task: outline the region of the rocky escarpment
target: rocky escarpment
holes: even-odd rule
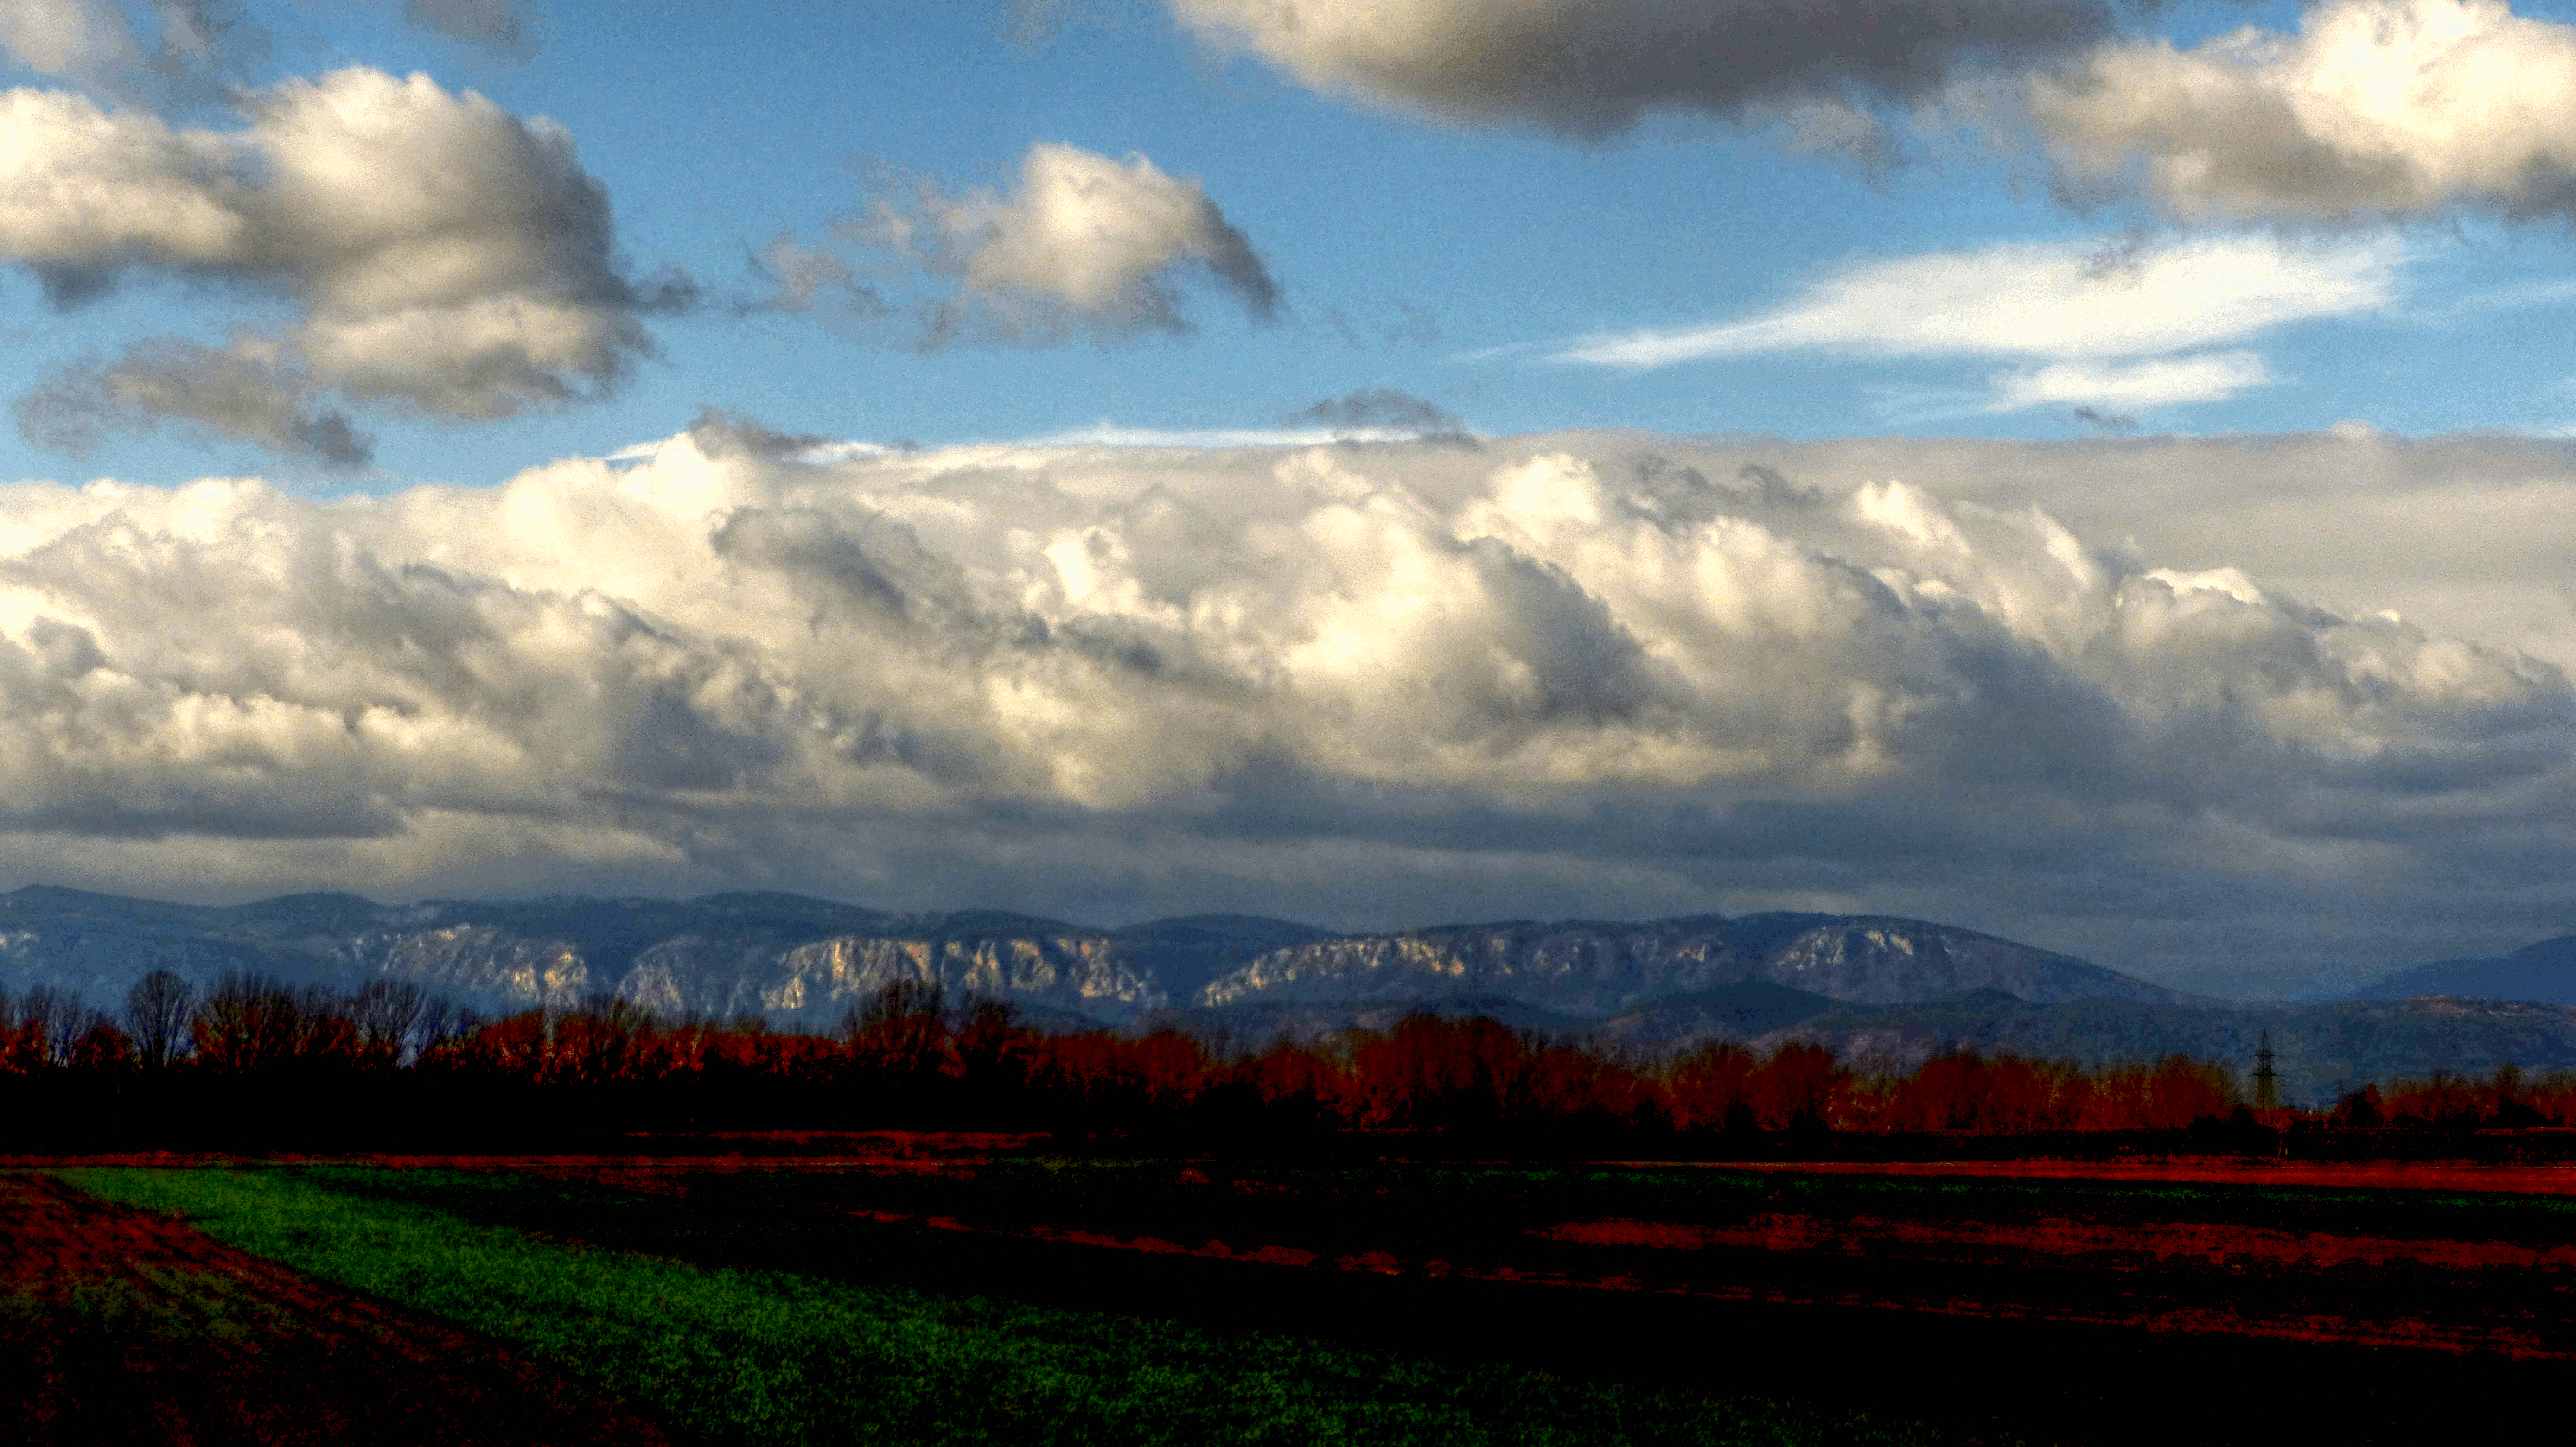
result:
[[[1395,1000],[1495,994],[1571,1015],[1600,1017],[1654,996],[1698,989],[1743,977],[1747,963],[1726,940],[1722,921],[1713,916],[1641,924],[1513,922],[1323,940],[1270,952],[1214,980],[1201,992],[1200,1005],[1221,1008],[1260,1001]]]
[[[1122,1019],[1166,1002],[1158,984],[1134,967],[1116,941],[1106,934],[1062,929],[1016,936],[836,938],[796,947],[780,960],[775,981],[763,991],[762,1005],[772,1011],[809,1011],[854,1003],[893,982],[908,981],[940,986],[953,994],[974,994],[1071,1010],[1105,1019]]]

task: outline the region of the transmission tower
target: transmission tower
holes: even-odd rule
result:
[[[2259,1109],[2268,1112],[2276,1109],[2278,1105],[2277,1074],[2274,1065],[2275,1056],[2267,1030],[2260,1033],[2255,1068],[2253,1075],[2256,1091],[2256,1102]]]

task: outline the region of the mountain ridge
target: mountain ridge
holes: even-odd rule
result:
[[[350,893],[312,892],[224,906],[188,905],[32,885],[0,895],[0,992],[52,987],[112,1011],[143,972],[169,967],[202,986],[233,970],[346,990],[375,977],[408,980],[490,1013],[571,1006],[608,994],[674,1017],[760,1017],[791,1028],[828,1030],[884,985],[903,979],[1010,1001],[1039,1029],[1172,1029],[1233,1048],[1388,1026],[1409,1012],[1494,1017],[1515,1029],[1638,1057],[1666,1056],[1719,1041],[1765,1050],[1794,1039],[1825,1045],[1856,1063],[1905,1069],[1947,1049],[2003,1050],[2093,1064],[2182,1053],[2235,1061],[2272,1029],[2293,1098],[2316,1103],[2343,1082],[2434,1070],[2476,1074],[2508,1059],[2538,1069],[2576,1066],[2576,999],[2522,1003],[2463,992],[2295,1005],[2216,1001],[1974,930],[1896,917],[1777,912],[1635,921],[1521,919],[1347,935],[1286,919],[1224,914],[1181,916],[1103,928],[995,909],[901,913],[786,892],[727,891],[685,899],[578,896],[381,904]],[[2443,960],[2385,977],[2373,987],[2545,984],[2576,969],[2576,940],[2563,938],[2488,960]]]
[[[252,969],[299,983],[350,985],[381,976],[406,979],[492,1009],[567,1007],[604,993],[672,1014],[769,1016],[787,1023],[825,1025],[887,983],[906,979],[1124,1026],[1156,1011],[1200,1011],[1254,1003],[1314,1006],[1494,995],[1553,1018],[1603,1019],[1659,998],[1764,982],[1850,1001],[1921,1001],[1988,986],[2019,998],[2187,998],[2160,986],[2054,953],[1944,925],[1879,916],[1701,914],[1649,921],[1513,920],[1356,935],[1263,916],[1202,913],[1101,928],[996,909],[900,913],[802,895],[738,890],[683,899],[574,896],[381,904],[350,893],[311,892],[231,905],[186,905],[30,885],[0,896],[0,989],[52,986],[111,1007],[144,971],[168,967],[202,984],[221,972]]]
[[[2576,935],[2534,942],[2502,956],[2440,960],[2405,968],[2373,980],[2348,996],[2357,1000],[2391,1000],[2423,995],[2452,995],[2576,1006]]]

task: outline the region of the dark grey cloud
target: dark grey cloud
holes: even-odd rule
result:
[[[1456,442],[1473,440],[1460,419],[1436,404],[1391,387],[1370,386],[1336,398],[1325,399],[1286,417],[1288,425],[1314,425],[1345,432],[1392,432],[1408,434],[1420,439]]]
[[[84,365],[64,370],[14,404],[20,432],[35,444],[84,458],[95,452],[111,432],[148,432],[176,420],[212,437],[249,440],[283,456],[309,459],[335,470],[362,470],[372,462],[372,438],[355,429],[346,411],[322,404],[309,378],[260,357],[236,350],[207,348],[184,339],[162,338],[136,343],[121,360],[109,365]]]
[[[532,41],[535,8],[531,0],[402,0],[405,17],[413,23],[452,38],[501,49],[516,49]]]
[[[2073,407],[2069,415],[2072,419],[2098,432],[2109,433],[2124,433],[2136,430],[2139,421],[2135,415],[2112,412],[2086,405]]]
[[[2071,51],[2114,32],[2114,11],[2099,0],[1533,0],[1501,7],[1475,0],[1164,0],[1182,25],[1211,44],[1252,54],[1321,92],[1466,125],[1530,125],[1589,140],[1619,134],[1653,111],[1696,111],[1735,120],[1786,120],[1801,146],[1876,153],[1884,144],[1864,107],[1873,100],[1927,97],[1965,67],[1989,62],[2016,67]]]

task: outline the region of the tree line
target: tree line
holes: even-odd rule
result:
[[[0,998],[0,1076],[170,1097],[169,1083],[263,1088],[344,1102],[478,1103],[567,1115],[611,1129],[965,1127],[1092,1132],[1190,1126],[1277,1131],[1402,1130],[1472,1133],[2029,1133],[2183,1129],[2252,1114],[2235,1074],[2223,1064],[2182,1057],[2092,1068],[2007,1054],[1947,1053],[1907,1072],[1861,1070],[1813,1044],[1788,1043],[1765,1053],[1723,1042],[1653,1062],[1517,1032],[1493,1020],[1414,1015],[1387,1029],[1234,1050],[1175,1033],[1042,1033],[992,999],[949,1000],[938,988],[902,981],[876,992],[830,1035],[777,1031],[760,1018],[670,1020],[615,997],[488,1020],[405,981],[377,980],[346,994],[236,972],[202,993],[166,970],[137,982],[117,1016],[48,988]],[[2270,1111],[2265,1124],[2446,1129],[2576,1123],[2576,1078],[2531,1079],[2509,1065],[2484,1082],[2443,1075],[2355,1091],[2331,1112]]]

